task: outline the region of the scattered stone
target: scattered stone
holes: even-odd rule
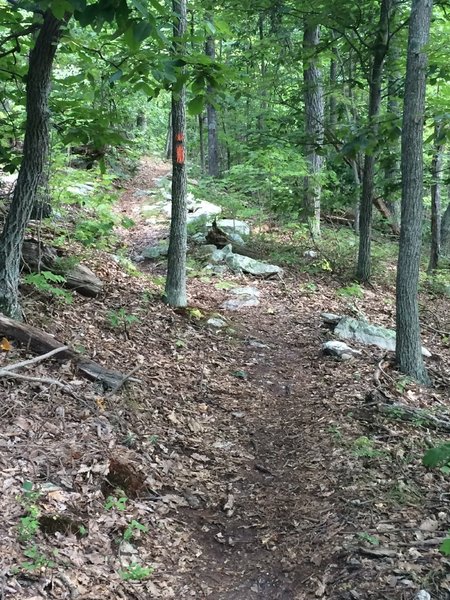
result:
[[[165,241],[155,246],[151,246],[146,248],[142,251],[142,256],[146,259],[153,260],[158,258],[167,256],[169,247],[169,242]]]
[[[258,276],[268,277],[277,274],[281,275],[283,273],[283,269],[276,265],[272,265],[244,256],[237,254],[232,254],[226,257],[226,263],[231,270],[236,273],[243,272]]]
[[[352,348],[343,342],[338,341],[334,340],[326,341],[322,346],[322,350],[324,354],[334,356],[343,360],[349,360],[356,356],[360,356],[363,354],[361,352]]]
[[[414,600],[431,600],[431,595],[425,590],[421,590],[415,595]]]
[[[321,313],[321,317],[325,324],[337,325],[339,322],[343,317],[342,315],[337,315],[333,313],[329,313],[323,312],[325,313]]]
[[[352,340],[367,345],[374,345],[382,349],[390,351],[395,351],[396,343],[396,335],[395,330],[385,328],[381,326],[373,325],[365,321],[356,319],[349,317],[342,317],[334,330],[335,335],[341,339]],[[426,348],[422,347],[423,356],[430,357],[431,353]]]
[[[220,329],[226,326],[228,324],[222,319],[213,317],[208,319],[207,324],[207,325],[211,327],[211,328]]]
[[[226,265],[222,264],[210,264],[210,263],[205,266],[203,270],[208,272],[211,274],[220,276],[224,275],[227,271],[227,269]]]
[[[201,219],[208,219],[212,217],[216,217],[218,215],[222,212],[222,208],[219,206],[205,200],[199,200],[193,199],[189,206],[188,211],[187,219],[188,223]]]
[[[308,250],[304,252],[303,255],[305,258],[314,259],[318,257],[318,252],[314,250]]]
[[[139,198],[145,197],[147,196],[151,196],[155,195],[156,192],[153,190],[136,190],[133,194],[134,197]]]
[[[93,183],[85,182],[87,183],[83,183],[77,184],[67,187],[67,191],[70,193],[77,195],[83,196],[87,196],[91,194],[94,190],[95,188],[95,184]]]
[[[248,343],[249,346],[254,347],[260,349],[265,349],[269,348],[269,346],[257,340],[249,340]]]
[[[217,226],[222,229],[226,234],[235,233],[246,236],[250,234],[250,226],[246,222],[234,219],[221,219],[217,221]]]

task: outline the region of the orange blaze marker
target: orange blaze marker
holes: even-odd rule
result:
[[[182,133],[178,133],[175,137],[176,144],[175,151],[176,163],[179,164],[184,164],[185,160],[185,153],[183,141],[184,141],[184,136]]]

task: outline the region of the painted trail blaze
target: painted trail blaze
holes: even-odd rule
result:
[[[184,136],[182,133],[178,133],[175,137],[176,144],[175,149],[176,163],[179,164],[184,164],[185,160],[184,141]]]

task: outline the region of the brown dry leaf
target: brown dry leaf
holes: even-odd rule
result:
[[[12,347],[12,345],[8,340],[7,338],[3,337],[0,341],[0,350],[6,352],[7,352],[11,351]]]

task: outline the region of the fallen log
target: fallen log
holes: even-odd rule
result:
[[[82,295],[89,297],[96,297],[102,290],[103,284],[99,278],[87,267],[81,264],[76,264],[64,272],[58,264],[59,255],[55,249],[35,239],[28,239],[24,241],[22,249],[22,262],[24,269],[30,272],[38,272],[44,270],[48,270],[64,276],[65,280],[65,287],[76,291]]]
[[[0,333],[8,339],[12,339],[20,343],[30,350],[38,354],[44,354],[57,349],[62,349],[58,354],[58,359],[65,360],[72,360],[77,371],[89,380],[101,383],[105,389],[113,389],[118,388],[122,385],[124,381],[131,378],[117,371],[109,369],[92,360],[82,356],[68,345],[65,349],[64,344],[60,342],[48,333],[42,331],[31,325],[17,321],[0,314]]]
[[[234,241],[220,228],[218,226],[216,220],[214,220],[206,236],[206,240],[208,244],[212,244],[221,249],[230,244],[234,254],[238,254],[256,259],[262,258],[257,253],[249,249],[245,246]]]
[[[376,399],[373,404],[377,411],[386,416],[405,421],[417,423],[434,429],[440,431],[450,432],[450,413],[437,413],[435,414],[423,409],[411,407],[402,403],[397,402],[389,403],[379,401],[381,394],[376,394]]]

